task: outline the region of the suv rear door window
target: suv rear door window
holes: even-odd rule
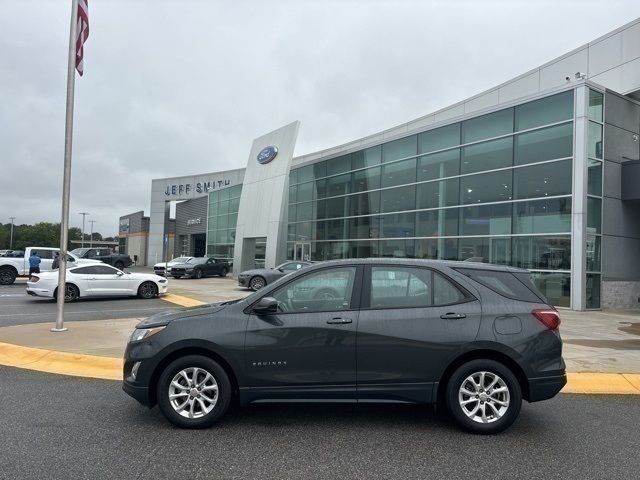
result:
[[[508,298],[522,301],[539,303],[544,300],[538,296],[511,272],[479,269],[469,269],[461,268],[456,270],[484,286],[503,296]]]
[[[370,304],[371,308],[395,308],[426,307],[448,305],[465,302],[467,298],[464,293],[445,277],[439,273],[426,268],[384,266],[374,266],[371,270],[371,277]]]

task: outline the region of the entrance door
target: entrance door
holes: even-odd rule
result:
[[[311,246],[310,242],[296,242],[294,250],[294,260],[303,261],[311,261]]]
[[[193,248],[193,256],[198,257],[204,257],[206,250],[206,234],[192,234]]]

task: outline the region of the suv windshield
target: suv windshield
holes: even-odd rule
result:
[[[70,252],[79,257],[81,257],[85,254],[91,249],[88,248],[77,248],[73,250]]]

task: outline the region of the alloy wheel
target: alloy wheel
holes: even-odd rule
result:
[[[204,369],[199,367],[191,367],[180,370],[173,378],[169,385],[168,396],[171,407],[181,416],[190,419],[196,419],[204,417],[214,409],[218,400],[218,385],[215,378],[211,373]]]
[[[264,287],[266,285],[265,284],[264,280],[260,277],[256,277],[251,280],[250,285],[253,290],[258,290]]]
[[[140,296],[147,299],[151,298],[156,295],[155,294],[155,288],[154,284],[147,282],[148,283],[143,283],[140,287]]]
[[[459,405],[463,413],[469,418],[475,422],[480,423],[492,423],[502,418],[506,413],[509,407],[510,401],[510,393],[506,383],[501,377],[492,372],[484,371],[480,371],[469,375],[461,384],[458,394],[458,399]]]
[[[75,287],[71,285],[66,285],[65,288],[65,300],[66,302],[70,302],[76,299],[77,295],[77,292]]]

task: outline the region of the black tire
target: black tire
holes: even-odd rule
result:
[[[160,410],[167,420],[179,427],[193,429],[208,428],[218,421],[226,412],[229,406],[231,398],[231,385],[225,370],[216,362],[208,357],[197,355],[189,355],[176,360],[167,366],[160,376],[156,388],[156,393]],[[169,397],[172,380],[180,372],[194,367],[210,373],[218,387],[215,405],[212,410],[198,418],[190,418],[180,415],[172,405]],[[196,404],[194,415],[200,414],[204,411],[198,404],[198,399],[194,398],[192,403]],[[192,397],[188,393],[187,397],[190,401]],[[200,379],[205,377],[201,374]],[[184,413],[188,415],[189,411]]]
[[[511,370],[504,365],[493,360],[477,359],[464,364],[455,371],[448,382],[446,392],[446,402],[448,411],[459,426],[470,432],[480,434],[495,434],[507,429],[516,419],[520,411],[522,402],[522,396],[520,384]],[[459,393],[463,384],[470,385],[467,381],[469,377],[482,372],[487,373],[483,387],[488,387],[493,379],[498,376],[508,390],[508,405],[505,410],[497,420],[493,408],[500,407],[495,401],[481,402],[481,395],[475,396],[476,400],[472,396]],[[462,410],[468,408],[467,412],[472,413],[475,406],[480,407],[479,414],[482,410],[480,403],[484,406],[489,423],[478,423]],[[488,399],[498,399],[505,404],[505,392],[488,395]],[[465,401],[471,401],[465,407],[460,404],[460,394]],[[487,396],[487,392],[492,393],[491,389],[482,388],[478,390]]]
[[[158,294],[158,289],[157,285],[153,282],[148,281],[144,282],[139,286],[137,294],[139,298],[148,299],[155,298]]]
[[[2,268],[4,269],[0,269],[0,285],[10,285],[14,283],[17,276],[17,272],[12,268]]]
[[[226,277],[228,273],[228,269],[225,267],[221,270],[220,277]]]
[[[254,291],[256,291],[262,288],[267,285],[267,283],[265,279],[261,276],[255,276],[250,279],[249,284],[249,288]]]
[[[193,278],[197,279],[201,279],[203,277],[203,273],[201,269],[196,269],[193,274]]]
[[[123,270],[125,268],[123,263],[119,261],[114,264],[114,267],[120,270]]]
[[[65,303],[69,303],[73,302],[79,298],[80,296],[78,287],[72,284],[66,284],[65,287]],[[58,301],[57,300],[58,288],[54,292],[54,300]]]

